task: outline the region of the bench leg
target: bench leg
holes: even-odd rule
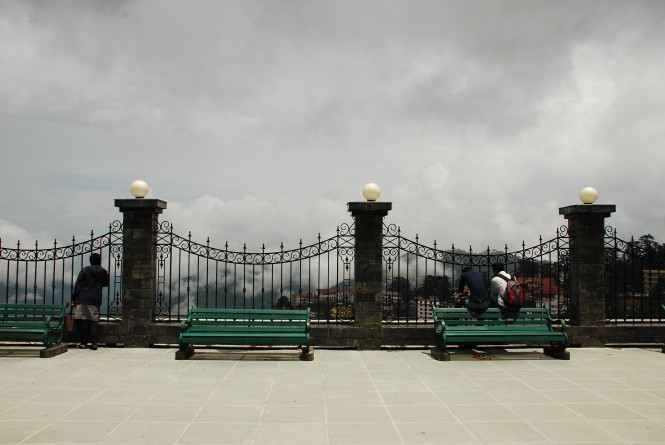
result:
[[[309,347],[303,347],[302,350],[300,357],[300,360],[305,361],[313,361],[314,359],[314,351],[312,346],[307,346]]]
[[[439,347],[433,347],[435,348],[431,348],[431,354],[433,359],[440,361],[450,361],[450,353],[444,350],[443,350]]]
[[[61,344],[40,350],[40,358],[50,358],[64,353],[68,351],[67,344]]]
[[[544,347],[544,354],[553,358],[564,360],[570,360],[570,355],[569,351],[553,347]]]
[[[188,359],[192,357],[194,353],[194,348],[191,346],[187,346],[187,347],[179,349],[175,354],[175,359],[178,360],[184,360]]]

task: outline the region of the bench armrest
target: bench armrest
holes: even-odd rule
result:
[[[436,320],[435,319],[434,325],[435,323],[435,331],[437,334],[441,333],[446,330],[446,325],[444,321],[440,319]]]
[[[62,310],[56,315],[48,315],[46,318],[46,326],[51,329],[60,330],[64,327],[64,323],[66,311],[66,308],[70,306],[68,302],[62,305]]]
[[[566,325],[565,320],[562,319],[552,320],[552,325],[554,325],[556,323],[560,324],[561,330],[563,332],[565,332],[566,328]]]

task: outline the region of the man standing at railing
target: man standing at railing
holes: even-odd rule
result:
[[[80,344],[76,347],[81,348],[87,348],[89,342],[91,350],[96,350],[98,342],[98,327],[100,308],[102,301],[102,288],[109,286],[109,274],[101,265],[101,255],[93,252],[90,256],[90,265],[83,268],[80,272],[75,283],[72,298],[72,304],[74,317],[77,323],[80,336]]]

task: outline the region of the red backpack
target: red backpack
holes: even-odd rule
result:
[[[518,283],[513,275],[509,275],[509,279],[502,275],[497,275],[501,278],[505,280],[507,284],[504,292],[499,297],[499,304],[508,309],[519,310],[523,306],[524,298],[520,283]]]

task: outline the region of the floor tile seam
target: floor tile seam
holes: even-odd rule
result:
[[[7,406],[3,408],[0,408],[0,416],[7,411],[13,409],[16,404],[17,403],[6,402],[8,403],[2,402],[0,402],[0,406],[5,405]],[[1,420],[2,420],[1,416],[0,419]]]
[[[239,361],[235,361],[233,365],[229,368],[224,376],[217,385],[214,390],[209,391],[206,401],[200,404],[199,409],[195,413],[182,431],[178,436],[174,443],[179,443],[182,438],[191,427],[197,418],[212,399],[214,395],[219,389],[226,380],[231,373],[238,365]],[[190,369],[194,366],[190,363],[187,369]],[[173,380],[177,380],[177,377],[173,379]],[[183,374],[185,371],[183,369]]]
[[[231,421],[227,422],[221,421],[211,421],[207,420],[205,421],[195,421],[191,422],[192,425],[196,424],[217,425],[217,424],[224,425],[233,425],[237,424],[242,425],[254,425],[258,423],[255,421]],[[189,422],[178,422],[185,424]],[[269,423],[264,423],[267,424]]]
[[[164,387],[156,389],[153,395],[144,402],[146,404],[158,404],[156,405],[164,404],[168,405],[168,403],[158,403],[154,402],[154,398],[158,396],[158,394],[165,391],[176,392],[183,392],[188,391],[187,389],[183,390],[175,389],[164,389],[168,384],[173,384],[177,381],[183,381],[183,379],[178,380],[178,376],[176,376],[168,379],[168,383]],[[226,380],[229,373],[228,373],[221,379],[220,379],[216,386],[214,390],[203,391],[195,390],[197,392],[207,392],[208,396],[205,401],[200,404],[203,406],[209,402],[213,395]],[[180,375],[188,370],[185,368]],[[191,364],[188,369],[192,367]]]
[[[444,400],[425,382],[423,378],[418,375],[418,376],[421,381],[430,391],[434,395],[436,399],[440,401],[451,416],[455,420],[449,421],[443,421],[440,423],[448,423],[461,425],[475,442],[476,443],[482,443],[480,437],[471,429],[466,425],[464,421],[459,418],[451,409],[449,404]],[[468,375],[464,374],[463,368],[456,368],[456,373],[462,378],[469,379]],[[486,392],[480,387],[478,387],[477,391],[481,391]],[[474,404],[480,406],[484,406],[487,404]],[[397,424],[406,423],[408,422],[397,422]],[[461,390],[457,392],[465,392],[465,390]],[[417,421],[412,423],[418,423]]]
[[[268,406],[264,404],[262,408],[256,421],[254,422],[250,422],[249,425],[253,425],[249,439],[249,445],[255,445],[258,437],[261,423],[261,419],[262,419]],[[189,429],[190,427],[186,428]]]
[[[528,421],[518,416],[518,419],[506,420],[460,420],[456,421],[475,439],[477,443],[486,443],[473,432],[478,428],[471,428],[472,425],[480,425],[490,423],[499,423],[504,424],[513,423],[522,425],[523,424],[527,425],[535,432],[542,435],[546,440],[545,442],[541,441],[515,442],[498,442],[496,443],[517,444],[521,443],[536,444],[542,443],[546,444],[551,443],[556,443],[556,441],[552,440],[545,434],[535,427]]]
[[[360,356],[365,369],[371,383],[383,407],[383,408],[389,419],[389,422],[400,441],[401,444],[405,444],[407,443],[399,430],[399,429],[381,392],[378,388],[370,370],[368,367],[363,354],[361,352]]]
[[[554,403],[556,404],[560,404],[562,403],[548,395],[545,391],[549,391],[546,389],[544,390],[534,386],[534,385],[527,383],[523,381],[522,383],[531,389],[529,391],[533,391],[550,400]],[[563,389],[561,390],[548,390],[551,391],[565,391],[569,389]]]
[[[643,389],[638,388],[622,389],[589,389],[583,387],[583,389],[590,392],[595,395],[604,399],[604,403],[625,403],[627,402],[617,401],[603,394],[604,391],[623,391],[627,392],[631,391],[641,393],[642,395],[653,396],[663,399],[663,403],[665,403],[665,398],[661,397],[662,396],[655,395],[648,391]]]
[[[117,421],[117,425],[108,432],[103,438],[100,439],[95,443],[100,444],[108,443],[104,441],[117,431],[124,425],[128,424],[163,423],[175,424],[180,423],[184,425],[183,431],[173,443],[176,444],[182,435],[187,430],[189,422],[176,422],[168,421],[170,422],[160,421],[134,421],[126,419]],[[113,443],[124,443],[115,441],[117,442],[110,442]],[[133,415],[134,413],[130,414]]]
[[[149,406],[148,402],[144,401],[143,403],[138,403],[136,407],[122,419],[114,421],[108,421],[110,422],[114,422],[116,423],[115,427],[110,430],[104,437],[100,439],[97,443],[104,443],[104,439],[105,439],[115,432],[115,431],[119,429],[122,424],[127,422],[131,422],[129,419],[137,413],[142,407]]]
[[[635,389],[619,389],[615,391],[637,392],[650,397],[656,397],[663,400],[651,402],[640,402],[620,400],[615,400],[607,396],[602,396],[608,400],[603,402],[595,402],[598,403],[606,403],[617,404],[650,405],[661,405],[665,404],[665,398],[645,390]],[[606,388],[602,391],[608,391]],[[585,403],[591,403],[590,401]]]
[[[22,440],[17,443],[17,444],[29,443],[25,441],[27,441],[32,437],[36,436],[37,435],[52,425],[57,421],[55,420],[51,421],[49,421],[41,428],[40,428],[34,432],[30,435],[26,437]],[[34,420],[30,420],[32,421],[27,421],[30,422],[34,422]]]
[[[326,402],[325,394],[324,393],[323,413],[324,411],[325,433],[325,441],[326,445],[331,443],[330,430],[330,425],[333,424],[334,426],[334,422],[330,422],[328,409],[328,405]]]
[[[561,443],[562,441],[551,437],[544,431],[538,428],[537,424],[558,423],[565,422],[567,425],[573,423],[587,426],[592,424],[598,428],[598,430],[609,434],[618,441],[616,443],[629,443],[622,438],[610,432],[598,425],[594,421],[586,420],[563,420],[565,421],[557,420],[508,420],[499,422],[503,424],[513,423],[527,424],[531,429],[540,434],[550,442],[542,442],[538,441],[534,442],[530,441],[526,443]],[[468,421],[462,421],[462,423],[476,424],[489,423],[495,423],[499,421],[483,421],[472,420]],[[588,441],[573,442],[565,441],[564,442],[573,444],[582,443],[588,443]]]
[[[573,407],[583,405],[581,406],[596,405],[599,407],[616,406],[628,409],[636,414],[641,415],[640,413],[632,409],[626,408],[626,404],[622,402],[614,402],[610,403],[600,402],[564,402],[558,404],[566,407],[569,406]],[[653,404],[657,406],[660,404]]]
[[[560,405],[557,403],[553,404],[533,403],[500,403],[491,406],[502,406],[506,408],[520,420],[527,421],[534,420],[521,415],[511,407],[522,406],[531,406],[535,407],[543,405]],[[451,406],[490,406],[486,403],[484,404],[456,404]],[[581,415],[568,407],[564,407],[568,411],[576,415],[581,416]]]
[[[89,403],[95,398],[99,396],[104,393],[107,389],[95,389],[96,392],[91,396],[86,399],[79,402],[78,403],[82,405],[88,403]],[[40,394],[38,394],[31,398],[21,403],[24,403],[29,402],[27,403],[33,402],[36,397],[40,397],[38,396],[44,393],[41,390]],[[54,402],[52,403],[56,403],[58,402]]]
[[[322,390],[323,404],[323,417],[325,428],[325,443],[330,445],[330,434],[328,412],[327,405],[325,399],[325,392],[326,391]],[[321,381],[324,389],[326,385],[326,379],[324,370],[322,365],[318,369],[318,377]],[[324,355],[321,350],[319,352],[321,360],[325,360],[325,353]],[[259,417],[259,421],[263,417]],[[258,421],[257,423],[257,430],[258,428]],[[313,406],[319,406],[318,404]]]
[[[600,375],[609,380],[617,384],[630,386],[631,387],[626,389],[644,390],[643,389],[621,380],[620,381],[621,377],[616,377],[608,375],[601,373],[599,373]],[[634,372],[635,368],[630,367],[632,368],[624,368],[626,369]],[[609,368],[613,370],[619,369],[623,369],[621,368]]]
[[[573,406],[578,405],[590,405],[606,406],[609,404],[605,403],[595,402],[597,403],[559,403],[559,405],[576,415],[582,417],[584,421],[588,421],[599,420],[597,419],[593,419],[573,409]],[[644,420],[652,420],[644,415],[634,410],[629,410],[639,416],[644,417]],[[622,404],[618,403],[614,403],[611,405],[618,405],[616,406],[626,407]],[[548,419],[537,419],[540,421]],[[607,420],[616,420],[614,419],[604,419]]]
[[[632,442],[625,439],[612,431],[609,430],[600,423],[603,422],[608,422],[606,421],[592,420],[591,423],[600,429],[607,434],[609,434],[613,437],[620,441],[620,443],[628,443],[628,444],[632,443]]]
[[[514,380],[521,381],[518,377],[513,377],[512,373],[517,373],[523,369],[519,368],[506,368],[501,364],[501,360],[491,360],[487,361],[483,361],[489,366],[493,368],[498,372],[499,372],[506,377],[512,377],[506,380]],[[523,370],[530,371],[537,371],[539,368],[534,360],[521,360],[521,362],[529,364],[529,369],[525,369]],[[465,373],[466,378],[475,379],[473,376],[469,376]],[[477,379],[480,380],[493,380],[491,379]],[[549,373],[549,370],[544,370]],[[500,378],[495,380],[501,380]]]
[[[420,381],[430,392],[434,396],[436,400],[439,400],[442,404],[445,410],[447,410],[450,415],[458,421],[460,420],[450,408],[449,404],[438,395],[432,388],[420,375],[416,373],[417,376]],[[469,431],[468,431],[475,440],[479,439]],[[460,391],[463,392],[465,391]]]
[[[642,419],[591,419],[589,420],[595,423],[617,422],[634,423],[657,423],[659,424],[665,422],[665,421],[660,420]]]
[[[498,406],[500,406],[507,410],[518,419],[521,421],[528,422],[528,421],[521,416],[514,409],[510,407],[510,404],[507,404],[502,401],[493,394],[490,392],[488,392],[489,395],[497,401]],[[490,404],[480,404],[478,405],[482,405],[486,406]]]
[[[258,416],[256,421],[249,424],[254,424],[249,440],[249,444],[251,445],[255,444],[258,437],[259,432],[259,428],[263,423],[261,422],[269,406],[268,402],[276,381],[276,376],[274,372],[270,386],[266,392],[262,405],[255,405],[257,406],[261,406],[261,410]],[[276,368],[279,368],[279,362],[278,364]]]
[[[132,421],[131,418],[139,412],[142,408],[150,407],[155,405],[152,401],[157,394],[163,390],[164,387],[154,390],[152,396],[146,399],[142,399],[135,402],[135,408],[130,412],[123,418],[117,421],[117,425],[103,437],[105,438],[100,439],[99,443],[103,443],[104,440],[120,428],[123,424],[127,423],[138,422],[146,422],[144,421]],[[124,402],[119,402],[113,405],[125,406],[128,404]],[[175,380],[175,377],[168,379],[169,384]],[[155,360],[151,360],[146,363],[152,363]],[[143,367],[141,369],[145,368],[147,364]]]
[[[87,402],[79,402],[74,404],[74,407],[69,410],[62,413],[56,418],[47,420],[53,422],[62,421],[65,417],[83,406]],[[16,404],[12,404],[13,406],[9,409],[17,408],[23,405],[29,404],[30,402],[23,401],[25,402],[20,402]],[[44,404],[54,405],[58,407],[63,407],[62,402],[58,403],[59,402],[49,402]],[[30,419],[30,421],[39,421],[44,419]],[[0,413],[4,413],[5,411],[0,412]],[[0,419],[1,421],[5,419]]]
[[[619,421],[624,422],[631,422],[635,423],[640,422],[654,422],[658,423],[660,421],[654,421],[646,419],[629,419],[625,420],[609,419],[592,419],[582,416],[582,419],[529,419],[525,421],[532,423],[536,422],[539,423],[561,423],[574,424],[572,423],[581,424],[598,423]]]

